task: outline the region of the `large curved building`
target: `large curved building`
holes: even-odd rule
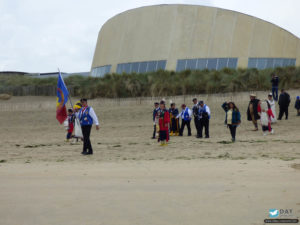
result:
[[[233,68],[242,67],[254,67],[260,69],[293,65],[300,66],[300,39],[291,33],[271,23],[252,16],[233,11],[212,7],[188,5],[155,5],[129,10],[117,15],[106,22],[100,30],[94,55],[91,71],[92,76],[102,76],[107,73],[129,73],[133,72],[142,73],[162,69],[180,71],[187,69],[221,69],[225,67]]]

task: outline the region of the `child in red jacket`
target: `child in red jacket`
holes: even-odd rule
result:
[[[264,136],[268,134],[269,133],[273,134],[274,132],[274,131],[271,126],[271,117],[275,118],[274,117],[271,107],[267,100],[262,102],[261,101],[260,108],[259,106],[258,110],[260,113],[261,114],[260,117],[263,133]]]

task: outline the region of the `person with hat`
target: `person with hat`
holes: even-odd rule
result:
[[[179,136],[183,136],[183,132],[186,125],[187,126],[188,132],[188,136],[189,136],[193,135],[191,133],[190,121],[192,120],[192,112],[185,104],[181,104],[183,105],[181,106],[182,110],[180,114],[176,116],[178,117],[177,118],[181,117],[182,120],[180,129],[179,134]]]
[[[155,128],[157,128],[158,120],[156,118],[157,113],[159,110],[159,103],[157,102],[154,103],[153,116],[153,129],[154,127],[153,132],[152,139],[155,139],[156,137],[156,132],[159,131]]]
[[[272,113],[274,117],[271,117],[271,123],[276,123],[276,114],[275,99],[274,101],[272,93],[269,93],[268,96],[268,100],[267,100],[270,106]]]
[[[296,98],[295,104],[295,108],[297,111],[297,116],[300,116],[300,98],[298,95]]]
[[[165,101],[162,100],[160,103],[160,107],[157,113],[157,115],[159,119],[159,138],[158,140],[161,144],[161,146],[166,146],[168,141],[169,141],[169,130],[170,118],[169,113],[165,106]]]
[[[204,105],[204,101],[199,101],[199,108],[198,112],[199,122],[199,129],[198,134],[200,135],[196,137],[201,138],[202,138],[203,127],[204,129],[205,127],[205,138],[209,138],[209,127],[210,113],[211,115],[210,109],[205,103]]]
[[[178,109],[176,108],[175,103],[171,103],[169,111],[170,117],[170,136],[174,136],[172,135],[178,136],[179,134],[179,119],[177,117],[179,113]]]
[[[85,155],[92,155],[93,153],[92,144],[91,146],[90,137],[91,129],[93,124],[97,125],[96,126],[96,130],[98,130],[100,129],[98,119],[96,114],[95,113],[94,109],[90,106],[88,106],[88,104],[87,99],[84,98],[80,100],[81,105],[82,103],[82,108],[76,113],[76,117],[79,119],[82,131],[83,137],[83,149],[82,154]]]
[[[278,103],[279,105],[279,115],[278,120],[281,120],[283,115],[284,113],[287,121],[288,119],[288,110],[290,102],[290,95],[283,89],[282,88]]]
[[[248,121],[252,121],[255,128],[254,127],[254,131],[258,131],[258,127],[257,120],[261,119],[260,118],[259,114],[257,112],[261,110],[258,110],[260,106],[259,105],[260,100],[256,98],[256,96],[255,94],[251,94],[250,96],[250,100],[247,111],[247,119]]]
[[[200,121],[199,123],[199,105],[197,99],[198,98],[195,98],[191,101],[193,101],[194,105],[192,109],[193,114],[194,118],[194,123],[197,133],[197,137],[200,137],[199,130],[200,130],[199,125]]]

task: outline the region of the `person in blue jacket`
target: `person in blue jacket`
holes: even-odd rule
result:
[[[79,119],[82,131],[83,137],[83,150],[81,154],[86,155],[92,155],[93,153],[92,144],[91,146],[90,137],[91,129],[93,124],[97,125],[96,126],[96,130],[98,130],[100,129],[97,115],[95,113],[94,109],[90,106],[88,106],[87,99],[84,98],[80,100],[82,107],[79,111],[79,112],[75,114],[78,119]]]
[[[236,129],[239,125],[241,122],[241,115],[239,111],[239,110],[234,103],[235,102],[228,102],[230,103],[224,102],[222,106],[222,107],[226,113],[225,120],[225,124],[230,130],[231,135],[232,139],[232,142],[235,142],[236,134]]]
[[[183,133],[185,126],[186,125],[188,129],[188,136],[189,136],[193,135],[191,134],[191,130],[190,123],[192,119],[192,111],[184,104],[183,103],[181,107],[182,109],[182,110],[180,114],[178,114],[176,118],[181,118],[182,120],[180,129],[179,134],[179,136],[183,136]]]

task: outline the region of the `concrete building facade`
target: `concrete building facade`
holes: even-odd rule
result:
[[[101,76],[107,73],[138,72],[148,72],[160,69],[179,71],[187,69],[221,69],[225,67],[234,68],[240,67],[244,68],[253,67],[260,69],[293,65],[300,66],[300,39],[291,33],[271,23],[252,16],[233,11],[212,7],[188,5],[155,5],[128,10],[108,20],[102,27],[99,33],[91,70],[91,76]]]

